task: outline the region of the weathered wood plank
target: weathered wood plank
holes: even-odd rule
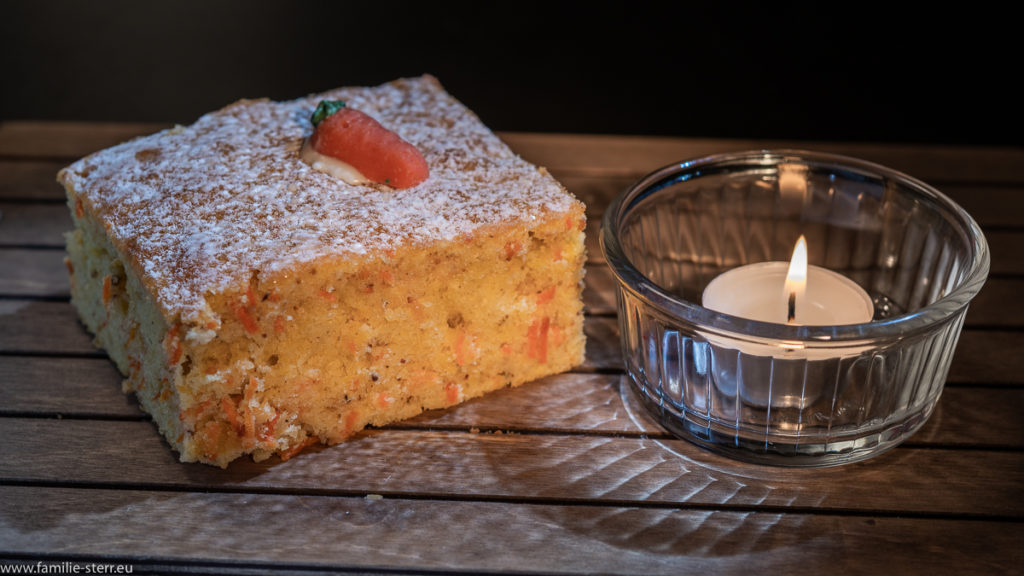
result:
[[[0,158],[0,200],[16,200],[59,201],[65,198],[63,189],[56,181],[57,172],[68,163],[63,161],[41,160],[14,160]]]
[[[998,383],[1015,384],[1024,384],[1024,356],[1021,352],[1024,348],[1024,332],[991,330],[981,331],[964,330],[960,335],[948,378],[950,382],[979,384],[977,383],[994,384]]]
[[[311,571],[323,569],[400,572],[406,570],[533,573],[614,574],[742,573],[755,563],[760,571],[787,573],[797,565],[809,572],[884,573],[918,574],[1017,573],[1024,559],[1020,546],[1020,523],[739,511],[715,511],[687,508],[638,508],[619,506],[579,506],[352,498],[292,495],[96,490],[0,486],[0,540],[6,553],[44,557],[100,556],[141,562],[217,562],[231,565],[234,570],[273,567]]]
[[[1017,186],[988,186],[982,187],[950,184],[940,187],[940,190],[949,196],[975,219],[983,229],[993,227],[1021,229],[1024,225],[1024,188]]]
[[[935,411],[924,426],[907,441],[911,446],[925,445],[1005,447],[1017,450],[1024,449],[1024,421],[1018,416],[1024,412],[1024,389],[976,388],[954,386],[946,387]]]
[[[74,227],[67,207],[60,203],[22,203],[0,202],[0,246],[39,246],[60,248],[64,246],[63,234]]]
[[[0,414],[8,413],[45,416],[59,415],[81,417],[92,416],[109,418],[114,417],[143,417],[144,413],[133,397],[122,392],[121,385],[122,377],[112,362],[106,358],[57,358],[0,356]]]
[[[899,448],[863,463],[827,469],[783,469],[742,464],[709,453],[685,441],[655,438],[549,434],[503,434],[413,430],[369,430],[336,447],[311,449],[287,462],[238,460],[224,470],[200,464],[180,465],[151,422],[21,418],[0,418],[0,437],[4,437],[6,458],[0,461],[0,479],[15,483],[56,482],[79,485],[152,487],[199,490],[204,487],[250,491],[296,491],[342,495],[373,493],[406,497],[497,499],[696,505],[724,508],[739,507],[813,509],[821,511],[883,511],[920,514],[1024,519],[1024,501],[1017,497],[1024,482],[1024,452]]]
[[[21,297],[68,298],[70,294],[68,271],[64,264],[65,253],[63,249],[32,249],[0,248],[0,270],[6,271],[0,278],[0,295]]]
[[[1024,308],[1021,304],[1021,297],[1024,292],[1024,278],[990,278],[982,289],[971,303],[965,321],[965,325],[970,326],[1021,327],[1024,323]]]
[[[644,413],[629,392],[621,389],[620,375],[568,373],[550,377],[512,389],[499,390],[449,410],[432,411],[395,425],[399,428],[427,428],[499,430],[599,434],[632,434],[665,435],[664,431]],[[140,418],[144,416],[132,397],[121,392],[121,376],[108,360],[87,358],[0,357],[0,414],[108,418]],[[937,409],[928,422],[910,441],[914,445],[932,445],[1024,449],[1024,421],[1017,416],[1024,411],[1024,390],[981,387],[947,387]]]
[[[0,124],[0,156],[34,159],[52,159],[59,158],[72,160],[142,135],[150,134],[169,127],[169,124],[141,123],[65,122],[49,121],[5,121]]]
[[[584,331],[587,339],[585,359],[580,369],[586,371],[605,371],[612,370],[619,371],[623,369],[622,352],[618,322],[616,317],[586,316],[584,323]]]
[[[1024,275],[1024,260],[1021,256],[1024,252],[1024,228],[1021,232],[1011,231],[986,231],[985,236],[991,250],[991,265],[990,274]]]
[[[694,159],[713,154],[751,150],[795,148],[846,155],[882,164],[928,182],[1024,183],[1024,148],[932,146],[862,143],[797,142],[760,140],[677,138],[664,137],[519,133],[503,132],[498,135],[527,160],[545,166],[557,175],[573,174],[627,177],[643,174],[676,162]]]
[[[69,302],[58,302],[34,300],[0,299],[0,352],[11,354],[25,353],[31,354],[78,355],[104,355],[92,345],[92,338],[78,320],[77,314]]]

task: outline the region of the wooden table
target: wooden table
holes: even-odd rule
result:
[[[503,133],[512,147],[529,160],[546,166],[589,206],[586,363],[577,370],[359,435],[344,445],[310,450],[287,462],[238,460],[226,470],[179,462],[133,399],[121,394],[119,375],[103,353],[95,350],[69,303],[61,234],[71,226],[56,170],[87,153],[159,127],[147,125],[7,122],[0,129],[0,564],[51,562],[130,564],[138,572],[314,573],[333,570],[361,573],[709,573],[1021,573],[1024,568],[1024,197],[1024,150]],[[960,202],[984,226],[993,254],[990,280],[971,307],[941,403],[925,427],[902,446],[867,462],[828,469],[786,469],[739,464],[670,437],[641,413],[622,381],[611,280],[596,241],[600,215],[610,199],[641,174],[672,161],[716,152],[765,147],[799,147],[849,154],[895,167],[935,185]]]

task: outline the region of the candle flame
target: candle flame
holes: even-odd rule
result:
[[[792,255],[784,286],[784,296],[788,306],[788,323],[796,323],[797,310],[804,299],[806,287],[808,265],[807,258],[807,247],[805,238],[802,234],[796,244]]]

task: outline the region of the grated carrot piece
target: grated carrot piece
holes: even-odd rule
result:
[[[200,435],[202,440],[204,456],[208,459],[212,460],[216,458],[223,430],[219,423],[215,420],[209,420],[203,427]]]
[[[251,283],[247,288],[245,296],[246,298],[246,302],[248,307],[254,307],[257,303],[257,302]]]
[[[169,366],[174,366],[180,361],[182,354],[182,348],[180,340],[178,336],[180,324],[175,324],[167,333],[163,342],[165,351],[167,354]]]
[[[236,432],[239,437],[244,436],[245,432],[245,427],[241,420],[240,420],[235,402],[228,395],[221,398],[221,407],[232,427]]]
[[[353,410],[346,414],[345,421],[344,436],[349,436],[354,432],[358,422],[359,416],[359,411]]]
[[[258,385],[258,380],[254,377],[250,377],[249,383],[246,385],[243,398],[243,408],[245,416],[244,424],[243,445],[250,448],[255,442],[256,425],[255,418],[256,414],[251,405]]]
[[[549,316],[543,316],[541,319],[533,321],[529,327],[527,333],[528,346],[527,347],[527,355],[531,358],[535,359],[542,363],[546,363],[547,357],[547,346],[550,321]]]
[[[549,302],[554,298],[557,286],[552,286],[547,289],[539,293],[537,297],[537,304],[541,305],[545,304]]]
[[[504,247],[504,256],[506,261],[510,260],[519,253],[522,248],[521,244],[515,241],[511,241],[506,243]]]
[[[467,342],[468,337],[466,330],[459,330],[456,335],[454,346],[455,359],[458,366],[463,366],[468,362],[469,350],[468,351],[469,345]]]
[[[454,404],[458,402],[461,395],[461,388],[458,384],[453,382],[450,382],[445,385],[445,392],[447,401],[451,404]]]
[[[108,305],[112,297],[112,275],[108,275],[103,278],[102,295],[102,300],[104,305]]]
[[[302,442],[280,453],[280,457],[282,461],[286,461],[295,456],[307,447],[316,442],[317,438],[314,436],[309,436]]]
[[[249,313],[246,307],[241,305],[235,306],[235,312],[236,316],[247,332],[254,334],[258,332],[258,325]]]
[[[179,420],[183,422],[190,422],[195,423],[209,408],[212,404],[212,400],[206,400],[179,413]]]
[[[558,326],[554,325],[550,325],[548,338],[550,343],[556,347],[564,343],[566,339],[566,335]]]
[[[261,434],[261,440],[265,445],[272,446],[275,444],[274,439],[276,428],[276,424],[280,417],[280,412],[275,411],[273,417],[265,426]]]

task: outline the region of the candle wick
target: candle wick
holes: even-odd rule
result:
[[[795,319],[796,297],[796,291],[790,291],[788,298],[788,316],[787,323],[794,323]]]

